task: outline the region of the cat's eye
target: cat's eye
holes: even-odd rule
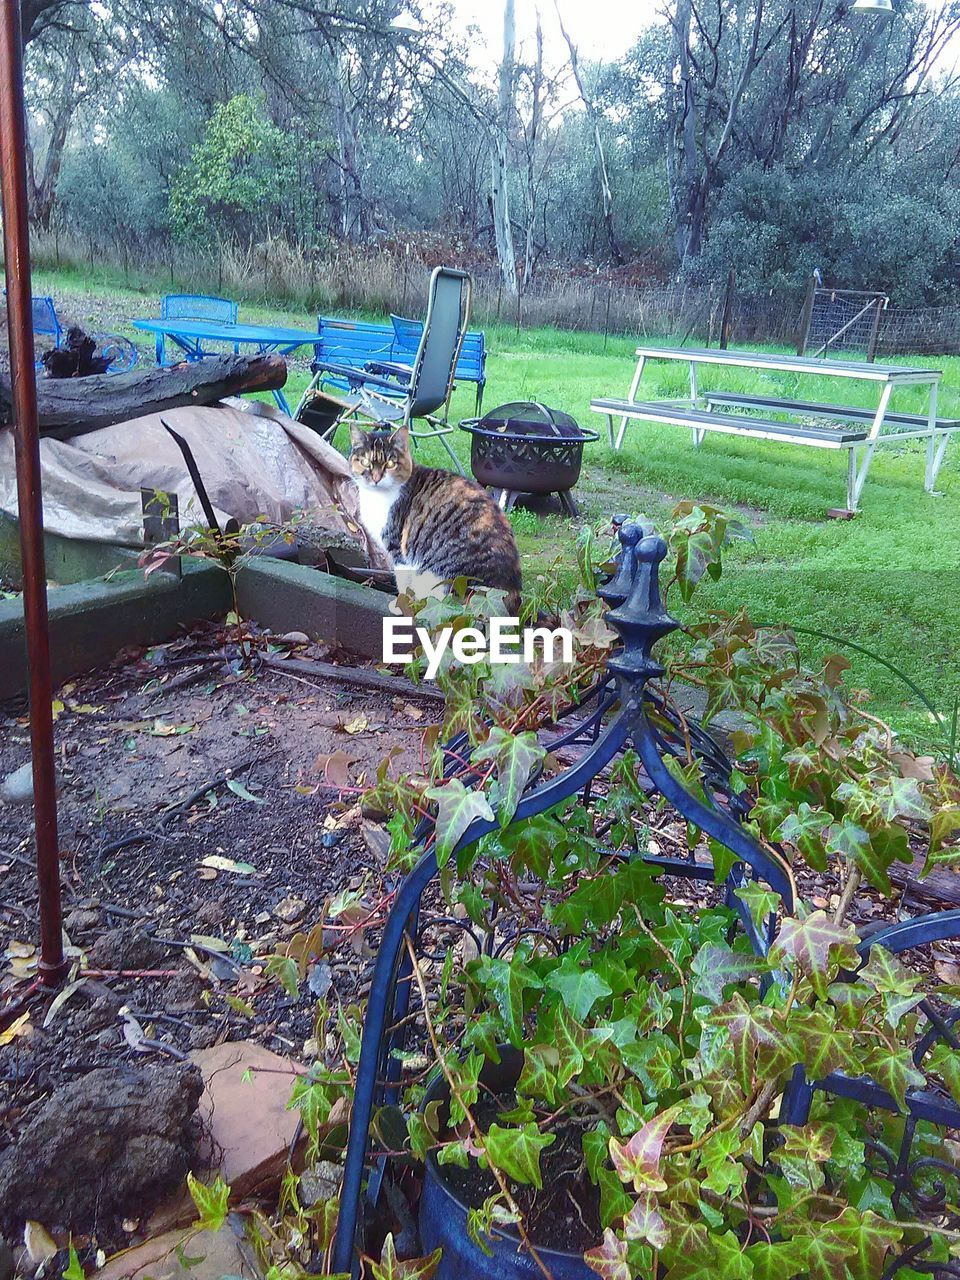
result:
[[[386,462],[387,469],[391,469],[391,470],[396,468],[397,464],[396,460],[391,459]]]

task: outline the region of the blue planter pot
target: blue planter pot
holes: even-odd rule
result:
[[[443,1171],[431,1152],[427,1157],[419,1214],[419,1226],[422,1246],[425,1254],[442,1247],[442,1259],[435,1280],[526,1280],[530,1277],[543,1278],[543,1271],[521,1245],[518,1235],[497,1231],[486,1240],[493,1254],[489,1257],[475,1245],[467,1233],[468,1206],[462,1203],[443,1181]],[[587,1267],[581,1254],[538,1247],[537,1252],[555,1280],[596,1280],[596,1274]],[[494,1091],[512,1088],[518,1078],[523,1059],[521,1053],[509,1046],[501,1048],[501,1065],[487,1064],[481,1075],[481,1081]],[[447,1096],[446,1082],[441,1075],[427,1091],[423,1105]]]

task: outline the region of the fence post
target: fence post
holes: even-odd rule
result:
[[[806,290],[802,307],[797,338],[797,355],[801,357],[805,354],[812,317],[817,285],[816,277],[811,275],[807,282]]]
[[[881,297],[877,297],[874,316],[869,339],[866,358],[869,363],[875,362],[877,350],[881,313],[883,309],[884,299]]]
[[[736,274],[735,269],[731,268],[728,274],[725,292],[721,319],[719,343],[720,349],[727,349],[732,325],[732,317],[736,288]]]

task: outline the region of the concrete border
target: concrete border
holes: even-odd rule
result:
[[[121,571],[113,576],[55,588],[49,594],[51,664],[55,685],[106,662],[125,646],[145,646],[171,639],[183,627],[227,611],[232,606],[227,576],[217,565],[196,563],[184,558],[182,579],[158,572],[145,579],[141,571]],[[262,557],[243,568],[238,576],[238,598],[242,614],[278,633],[297,629],[363,657],[380,658],[382,639],[381,618],[389,612],[389,595],[303,566]],[[26,641],[21,600],[0,601],[0,700],[25,695],[27,687]]]
[[[47,576],[49,580],[61,585],[70,585],[101,577],[117,569],[135,569],[141,551],[111,543],[67,538],[47,531],[44,535],[44,548]],[[0,577],[19,586],[21,579],[21,564],[18,522],[0,511]]]

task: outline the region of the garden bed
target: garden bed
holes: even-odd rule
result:
[[[13,1144],[54,1092],[99,1069],[126,1065],[155,1074],[176,1073],[189,1052],[227,1041],[250,1040],[307,1064],[318,1051],[314,1036],[315,997],[324,988],[346,1006],[362,995],[370,964],[364,949],[341,946],[321,966],[301,998],[294,999],[264,973],[270,956],[299,930],[311,930],[334,894],[377,882],[389,838],[383,827],[361,815],[355,791],[392,750],[401,768],[414,768],[424,728],[438,716],[437,700],[382,692],[260,667],[254,676],[240,667],[223,629],[206,623],[167,645],[122,652],[113,663],[70,681],[57,692],[57,743],[60,786],[59,822],[65,919],[71,960],[84,978],[43,1028],[51,1002],[37,1004],[27,1028],[3,1053],[4,1092],[0,1150]],[[37,890],[32,857],[32,810],[28,803],[0,806],[0,947],[5,955],[0,991],[9,996],[34,975]],[[0,719],[0,777],[9,775],[29,758],[28,726],[17,707]],[[118,1220],[86,1223],[107,1253],[129,1241]],[[316,645],[289,643],[277,646],[302,658],[351,659]],[[138,1050],[123,1008],[129,1009],[150,1046]]]

